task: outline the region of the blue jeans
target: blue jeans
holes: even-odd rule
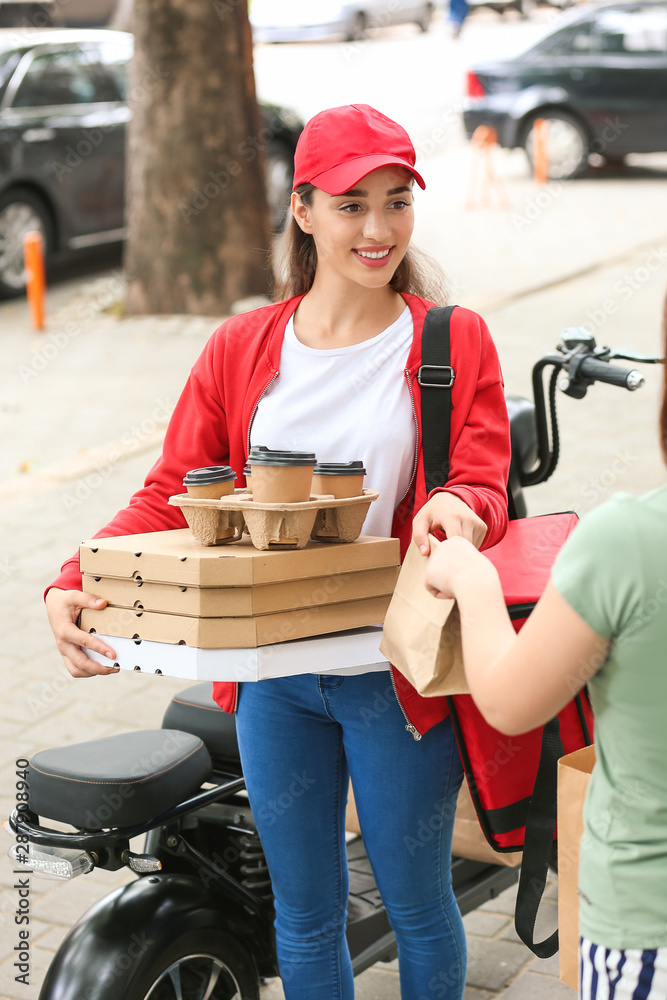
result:
[[[408,733],[387,671],[352,676],[302,675],[243,684],[238,705],[237,733],[249,798],[269,867],[275,897],[277,950],[286,1000],[352,1000],[355,991],[345,933],[348,887],[344,824],[348,782],[351,776],[365,847],[397,942],[402,1000],[463,1000],[466,970],[466,941],[462,922],[451,884],[451,837],[462,768],[449,718],[438,724],[415,742]]]
[[[450,0],[448,20],[455,25],[462,25],[468,15],[469,9],[467,0]]]

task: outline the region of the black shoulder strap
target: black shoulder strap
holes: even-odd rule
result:
[[[540,942],[535,940],[535,929],[538,912],[545,888],[556,828],[557,810],[557,761],[565,753],[560,735],[559,719],[555,717],[544,726],[540,758],[537,775],[526,818],[523,855],[515,911],[515,928],[520,939],[540,958],[550,958],[558,949],[558,929],[554,930],[547,938]]]
[[[456,306],[432,307],[427,311],[422,334],[422,362],[417,378],[421,391],[422,436],[424,468],[427,494],[435,488],[444,486],[449,477],[449,458],[451,415],[451,391],[456,374],[450,364],[450,317]]]

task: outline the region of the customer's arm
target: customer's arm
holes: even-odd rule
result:
[[[559,593],[552,581],[518,635],[514,630],[506,608],[498,574],[491,562],[466,539],[458,537],[447,540],[430,557],[426,578],[428,589],[437,596],[456,599],[461,619],[463,658],[466,675],[473,698],[489,724],[507,734],[519,734],[544,724],[566,705],[606,660],[610,642],[596,633]]]

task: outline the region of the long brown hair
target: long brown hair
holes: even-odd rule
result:
[[[284,230],[275,241],[272,254],[272,263],[274,275],[274,300],[279,301],[292,296],[304,294],[312,287],[317,265],[317,252],[312,235],[304,233],[291,213]],[[431,257],[414,247],[410,246],[390,281],[390,285],[397,293],[409,292],[423,297],[440,305],[446,305],[449,297],[446,278],[439,265]],[[298,186],[296,191],[305,205],[311,206],[314,188],[312,184],[307,183]]]

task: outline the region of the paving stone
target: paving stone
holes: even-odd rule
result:
[[[87,883],[85,876],[74,880],[58,884],[40,899],[33,903],[32,908],[33,915],[40,920],[69,928],[74,925],[83,914],[100,898],[106,894],[97,883]]]
[[[37,1000],[43,980],[54,956],[54,952],[41,949],[38,944],[31,945],[31,953],[29,977],[29,985],[15,982],[15,976],[20,973],[14,966],[15,957],[10,957],[0,964],[0,996],[5,996],[12,1000]]]
[[[558,980],[552,977],[536,975],[530,972],[524,972],[506,989],[498,994],[497,1000],[575,1000],[576,992],[563,984]]]
[[[558,881],[556,875],[551,873],[547,883],[544,894],[544,898],[556,900],[558,899]]]
[[[547,937],[557,928],[558,922],[558,909],[556,900],[543,899],[537,915],[535,927],[535,940],[542,941]],[[520,941],[514,925],[514,921],[511,921],[499,936],[503,940],[519,942]]]
[[[542,959],[535,957],[526,969],[532,973],[537,973],[552,976],[559,977],[559,952],[547,959]]]
[[[493,1000],[495,994],[486,991],[482,991],[472,988],[466,988],[463,1000]]]
[[[25,739],[41,748],[45,748],[97,739],[117,732],[117,726],[112,720],[92,719],[81,714],[77,711],[69,713],[60,712],[48,717],[33,726],[27,727],[24,732]]]
[[[467,934],[491,938],[495,937],[500,931],[505,929],[510,923],[507,916],[484,912],[478,909],[467,914],[463,918],[463,923]]]
[[[400,982],[399,975],[392,971],[384,971],[384,966],[379,964],[367,970],[355,979],[355,1000],[401,1000]]]
[[[513,917],[516,904],[516,896],[518,888],[518,883],[514,883],[502,892],[496,898],[488,900],[478,908],[485,912],[507,914]]]
[[[468,936],[468,967],[467,982],[473,987],[494,992],[506,986],[529,961],[530,953],[525,946],[505,941],[492,940]]]
[[[48,931],[38,938],[40,949],[44,949],[51,952],[56,952],[69,932],[70,928],[63,926],[48,925]]]

